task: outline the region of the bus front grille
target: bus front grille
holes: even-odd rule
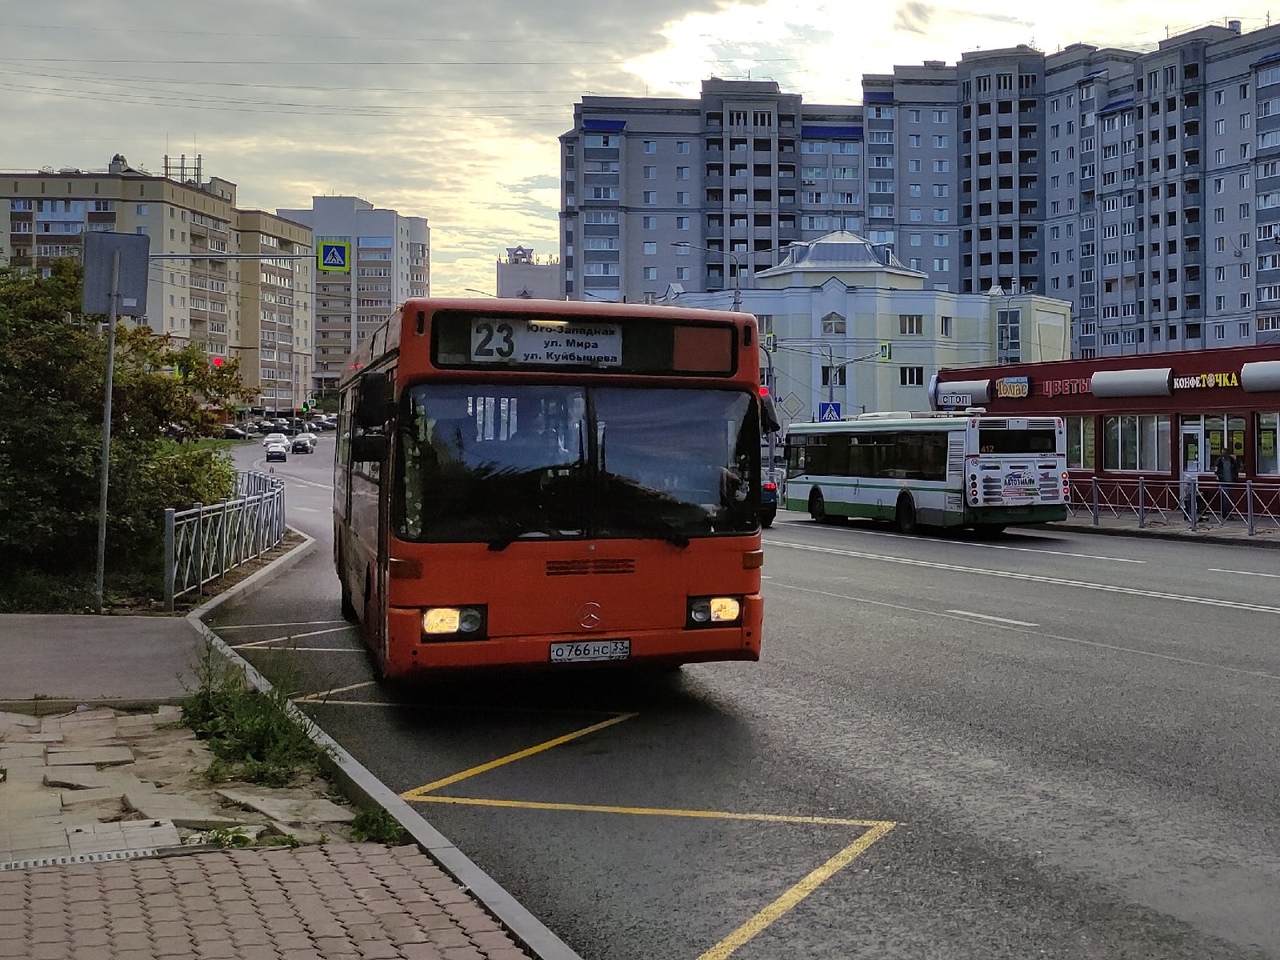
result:
[[[635,570],[635,559],[628,559],[597,558],[593,559],[553,560],[546,562],[545,572],[547,576],[571,576],[633,574]]]

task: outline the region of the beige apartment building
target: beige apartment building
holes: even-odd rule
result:
[[[118,153],[105,170],[89,171],[72,168],[0,173],[0,259],[21,267],[46,270],[55,258],[81,256],[83,234],[92,231],[145,234],[151,237],[147,316],[136,319],[179,342],[199,342],[214,363],[216,358],[240,358],[243,381],[253,390],[252,409],[269,412],[297,411],[310,392],[313,345],[311,295],[314,272],[314,249],[311,228],[275,214],[236,208],[236,184],[214,177],[204,179],[201,158],[164,158],[163,172],[157,175],[131,165]]]

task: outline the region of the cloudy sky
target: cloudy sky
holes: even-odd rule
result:
[[[117,151],[151,172],[161,172],[164,155],[203,155],[204,173],[237,182],[241,207],[307,207],[313,195],[352,195],[429,220],[432,230],[432,290],[438,295],[464,295],[464,288],[495,289],[494,260],[518,242],[544,255],[557,253],[558,136],[571,126],[573,104],[585,95],[696,96],[705,77],[771,79],[813,103],[860,102],[860,76],[930,59],[954,62],[963,52],[1027,43],[1049,53],[1075,41],[1145,49],[1166,36],[1231,17],[1251,31],[1267,24],[1267,0],[1234,0],[1230,10],[1203,0],[1094,0],[1033,4],[1020,0],[900,0],[873,4],[868,0],[477,0],[447,4],[436,0],[210,0],[197,6],[173,1],[0,0],[0,170],[34,170],[43,166],[103,169]]]

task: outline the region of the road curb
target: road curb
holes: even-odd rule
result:
[[[583,959],[391,789],[381,782],[292,702],[286,703],[291,716],[305,729],[326,755],[323,764],[352,800],[368,808],[381,808],[399,824],[412,840],[481,905],[537,960],[579,960]],[[231,589],[187,614],[187,620],[219,654],[244,671],[247,680],[260,692],[270,692],[272,685],[255,667],[224,642],[203,619],[225,604],[240,602],[295,565],[315,548],[316,540],[290,526],[290,530],[305,539],[303,543]]]

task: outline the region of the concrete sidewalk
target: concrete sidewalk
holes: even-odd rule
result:
[[[1143,537],[1201,543],[1214,543],[1255,547],[1280,547],[1280,528],[1271,521],[1256,520],[1254,534],[1250,536],[1245,521],[1233,519],[1221,522],[1211,518],[1199,521],[1196,530],[1192,530],[1188,522],[1181,516],[1162,517],[1155,513],[1148,513],[1142,527],[1136,514],[1113,515],[1105,510],[1101,510],[1096,525],[1088,508],[1082,508],[1064,522],[1043,524],[1044,529],[1058,529],[1106,535]]]
[[[193,668],[209,644],[238,660],[200,621],[227,594],[188,617],[0,616],[0,847],[0,958],[110,960],[179,957],[297,960],[321,958],[433,960],[581,960],[421,817],[320,732],[316,736],[335,749],[335,780],[362,806],[380,805],[400,822],[414,842],[398,849],[365,842],[225,850],[180,846],[175,822],[163,816],[147,818],[128,803],[104,820],[90,799],[112,805],[121,777],[154,798],[159,789],[119,766],[147,753],[157,738],[172,737],[178,703],[195,684]],[[245,596],[294,564],[313,544],[311,540],[233,589]],[[249,667],[253,682],[266,683]]]

